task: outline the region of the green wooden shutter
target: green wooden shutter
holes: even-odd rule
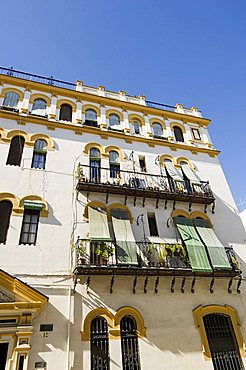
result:
[[[124,210],[120,209],[112,209],[111,213],[113,226],[115,237],[116,244],[116,248],[117,264],[131,264],[138,265],[137,252],[138,248],[133,234],[130,221],[128,217],[128,213]]]
[[[165,162],[165,166],[168,173],[173,179],[174,180],[179,181],[183,181],[183,179],[181,175],[175,168],[171,162]]]
[[[206,250],[197,233],[194,227],[191,219],[183,218],[179,217],[174,218],[174,219],[180,235],[182,240],[185,244],[187,249],[188,254],[190,263],[193,271],[199,271],[210,272],[212,271],[207,254]]]
[[[219,240],[214,232],[214,231],[206,220],[194,219],[193,221],[195,225],[195,227],[201,239],[206,246],[211,260],[212,265],[214,269],[222,269],[231,270],[232,268],[230,264],[224,247]]]
[[[188,164],[184,164],[186,165],[181,165],[182,170],[187,178],[189,180],[196,183],[200,183],[200,181],[196,174],[195,173],[189,166]]]
[[[107,215],[106,211],[102,209],[89,207],[88,210],[89,215],[90,235],[91,241],[111,241],[108,224]]]

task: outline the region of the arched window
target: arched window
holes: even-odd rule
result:
[[[85,123],[88,125],[97,127],[97,112],[95,110],[91,109],[87,109],[85,112]]]
[[[230,316],[220,313],[214,313],[203,316],[203,321],[211,354],[214,368],[216,370],[227,369],[240,370],[244,369],[233,327]]]
[[[0,243],[6,243],[7,236],[10,220],[12,210],[13,206],[11,202],[6,200],[2,200],[4,201],[0,201]]]
[[[100,183],[101,175],[101,160],[100,151],[96,148],[91,148],[90,151],[90,181],[93,182]]]
[[[91,370],[109,370],[110,366],[109,365],[109,353],[108,330],[107,320],[99,316],[94,318],[91,322],[90,329],[90,335],[91,357]]]
[[[184,142],[183,132],[182,131],[180,127],[176,126],[173,127],[175,139],[178,142]]]
[[[157,122],[154,122],[152,126],[153,128],[153,136],[156,138],[162,138],[163,136],[163,129],[161,124]]]
[[[128,315],[122,318],[120,322],[121,340],[122,362],[123,370],[140,370],[140,364],[139,355],[138,342],[136,322],[132,316]]]
[[[32,163],[31,167],[33,168],[44,169],[45,167],[46,157],[47,149],[46,151],[47,143],[46,141],[42,139],[39,139],[35,141],[33,153]]]
[[[35,100],[33,104],[32,110],[32,114],[44,116],[46,115],[46,101],[43,99],[39,98]]]
[[[4,99],[3,103],[3,107],[4,106],[15,108],[17,107],[19,100],[20,97],[19,97],[18,93],[11,91],[13,92],[7,92]]]
[[[134,121],[133,123],[134,131],[135,134],[140,134],[140,126],[138,121]]]
[[[120,126],[120,117],[116,114],[113,113],[109,115],[109,126],[112,128],[117,128],[117,126]]]
[[[109,153],[109,157],[110,173],[110,177],[113,178],[119,178],[120,176],[120,169],[119,156],[118,152],[114,151],[110,151]]]
[[[20,136],[14,136],[11,141],[7,160],[6,164],[9,165],[21,166],[20,165],[25,141],[24,137]]]
[[[60,111],[59,120],[67,121],[71,122],[72,120],[72,107],[68,104],[62,104],[60,108]]]

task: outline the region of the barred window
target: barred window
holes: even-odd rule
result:
[[[39,218],[40,214],[40,210],[35,209],[31,209],[25,208],[24,212],[22,225],[20,239],[19,244],[36,244],[37,235]]]
[[[6,164],[9,165],[11,165],[20,166],[21,162],[22,155],[25,142],[25,141],[24,137],[20,136],[14,136],[11,141],[9,151],[7,160]]]
[[[128,315],[122,318],[120,322],[121,338],[122,361],[123,370],[141,370],[140,366],[139,353],[138,345],[137,328],[135,319],[132,316]]]
[[[208,341],[211,353],[213,364],[215,370],[243,370],[244,368],[236,339],[231,320],[230,316],[224,314],[218,313],[214,313],[203,316],[203,320]]]
[[[183,132],[182,131],[180,127],[176,126],[173,127],[175,139],[178,142],[184,142]]]
[[[0,202],[0,243],[6,243],[7,236],[10,220],[11,215],[13,206],[11,202],[6,200],[4,200]]]
[[[31,166],[32,168],[43,169],[45,168],[46,156],[47,152],[46,147],[47,147],[47,143],[45,140],[39,139],[35,141],[34,149],[33,153],[32,164]]]
[[[107,320],[102,317],[98,316],[92,320],[90,328],[90,334],[91,356],[91,370],[110,370],[109,361],[109,353],[108,330]]]
[[[45,116],[46,112],[46,101],[44,99],[40,99],[40,98],[35,100],[32,108],[32,114],[41,115],[41,116]]]
[[[13,92],[8,92],[6,93],[4,98],[3,105],[9,107],[16,108],[18,104],[19,100],[20,97],[19,97],[18,93],[11,91]]]
[[[72,120],[72,107],[68,104],[62,104],[60,108],[60,111],[59,120],[67,121],[71,122]]]

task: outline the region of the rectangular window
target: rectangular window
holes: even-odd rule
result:
[[[45,168],[46,156],[46,152],[41,153],[35,152],[33,156],[32,163],[31,167],[34,168],[40,169],[44,169]]]
[[[35,244],[36,242],[38,227],[39,218],[40,214],[40,210],[34,209],[25,209],[24,212],[23,220],[20,238],[19,244]]]
[[[200,133],[198,129],[192,128],[192,134],[194,139],[197,140],[201,140],[201,138]]]
[[[150,233],[150,236],[159,236],[156,222],[155,214],[153,213],[148,213],[148,221]]]
[[[146,172],[146,167],[145,156],[139,156],[139,165],[142,172]]]

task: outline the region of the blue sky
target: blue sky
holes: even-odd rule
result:
[[[246,207],[245,165],[246,155],[246,120],[244,112],[246,104],[246,21],[246,2],[242,0],[126,0],[122,1],[112,0],[43,0],[42,2],[30,0],[21,1],[13,0],[9,3],[1,2],[1,65],[7,67],[12,66],[16,69],[53,77],[73,82],[77,79],[83,80],[86,84],[95,86],[102,85],[111,90],[123,90],[132,95],[145,94],[147,99],[172,105],[179,102],[188,107],[195,106],[199,107],[205,117],[211,118],[210,133],[216,148],[222,151],[220,159],[235,199],[245,202],[241,209]]]

